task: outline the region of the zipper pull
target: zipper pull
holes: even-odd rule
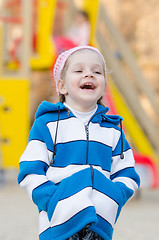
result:
[[[70,110],[68,108],[67,111],[68,117],[70,117]]]
[[[53,164],[54,163],[55,153],[54,151],[53,154],[50,164]]]
[[[89,134],[88,125],[85,125],[85,127],[87,138],[88,140]]]

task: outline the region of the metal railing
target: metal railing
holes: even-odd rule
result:
[[[159,107],[157,103],[157,99],[156,94],[149,83],[144,77],[141,71],[131,50],[126,41],[120,32],[110,19],[103,5],[101,5],[99,15],[99,19],[97,28],[96,37],[98,43],[104,56],[107,61],[108,68],[112,70],[111,76],[114,83],[123,97],[125,101],[131,110],[137,121],[143,130],[150,142],[157,155],[159,155],[159,143],[158,139],[159,127]],[[149,102],[152,109],[156,116],[157,121],[153,121],[153,120],[147,113],[141,103],[140,98],[141,94],[144,95]],[[113,40],[116,48],[121,53],[122,61],[115,56],[114,51],[111,47],[111,43],[107,40],[108,38],[107,33],[108,31]],[[129,74],[126,74],[124,67],[126,65],[129,71]],[[131,82],[133,77],[133,83]]]

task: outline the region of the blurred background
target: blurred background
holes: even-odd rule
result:
[[[159,21],[159,0],[153,0],[146,1],[140,0],[60,0],[0,0],[0,213],[0,239],[7,240],[20,240],[23,235],[23,240],[37,239],[38,233],[38,224],[36,208],[17,185],[16,181],[19,159],[27,144],[29,131],[34,121],[34,116],[38,106],[43,100],[55,103],[58,99],[51,73],[54,63],[59,53],[72,47],[80,45],[90,45],[99,48],[106,60],[108,72],[108,80],[107,93],[103,100],[104,104],[110,108],[110,114],[118,114],[124,117],[124,130],[134,152],[136,167],[141,179],[141,187],[135,196],[125,207],[117,224],[114,235],[114,240],[145,240],[158,239],[159,231],[157,225],[159,220],[159,144],[159,30],[157,22]]]

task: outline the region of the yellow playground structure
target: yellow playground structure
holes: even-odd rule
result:
[[[17,68],[18,63],[12,64],[8,51],[10,44],[9,40],[11,36],[7,34],[12,34],[13,29],[10,25],[13,20],[15,27],[16,31],[21,17],[13,17],[7,16],[7,12],[2,9],[0,12],[1,16],[0,27],[0,148],[1,154],[0,165],[0,169],[7,168],[13,168],[18,167],[18,160],[25,148],[27,143],[29,127],[29,67],[27,63],[29,58],[30,50],[28,43],[29,34],[23,39],[22,46],[23,52],[21,55],[21,67]],[[27,20],[27,13],[24,9],[30,10],[29,8],[29,4],[25,4],[25,0],[24,2],[19,8],[23,10],[24,14],[23,22],[19,25],[27,31],[29,26],[28,24],[31,19]]]
[[[2,159],[0,162],[0,168],[18,167],[19,158],[23,151],[27,143],[30,124],[29,108],[31,103],[29,102],[30,80],[30,72],[37,70],[49,70],[53,63],[57,55],[56,46],[52,37],[59,8],[65,1],[65,11],[67,11],[67,19],[71,15],[75,8],[73,7],[76,1],[40,0],[35,1],[29,0],[21,0],[19,3],[19,17],[7,7],[2,5],[3,11],[0,11],[0,103],[0,148]],[[135,62],[131,55],[130,50],[125,52],[123,45],[127,46],[124,40],[108,17],[105,11],[103,15],[104,8],[99,0],[80,0],[80,7],[88,13],[91,28],[90,39],[90,44],[94,46],[98,46],[106,59],[111,58],[108,64],[110,68],[114,69],[115,73],[111,75],[111,80],[109,84],[109,94],[113,98],[113,103],[106,100],[110,106],[115,106],[116,113],[122,115],[124,119],[124,125],[127,133],[132,142],[135,152],[145,155],[151,158],[154,163],[157,163],[159,158],[159,145],[156,134],[158,130],[155,123],[147,116],[143,108],[140,104],[139,95],[133,86],[128,85],[129,81],[121,71],[122,67],[120,60],[116,59],[112,51],[110,52],[111,48],[104,35],[104,30],[100,26],[105,26],[115,40],[117,46],[121,53],[124,60],[129,63],[130,62],[129,68],[136,79],[140,74]],[[22,31],[23,37],[19,40],[20,44],[12,50],[9,49],[7,43],[7,36],[13,32],[14,28]],[[154,95],[151,91],[151,87],[149,85],[147,88],[143,89],[144,93],[148,98],[152,105],[156,114],[158,115],[156,104],[154,99]],[[130,91],[129,87],[131,87],[131,94],[123,93],[120,87],[123,84],[126,92]],[[36,18],[32,13],[36,13]],[[33,46],[33,37],[35,46]],[[122,76],[122,80],[121,78],[117,76]]]

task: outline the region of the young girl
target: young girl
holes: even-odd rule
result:
[[[76,46],[78,46],[89,45],[90,35],[90,26],[88,13],[82,10],[78,10],[76,13],[75,20],[74,18],[74,23],[68,30],[67,34],[66,34],[68,38],[72,40]]]
[[[108,240],[112,239],[113,229],[122,207],[139,186],[139,178],[134,168],[134,158],[130,147],[122,131],[122,117],[107,115],[108,109],[100,104],[101,98],[104,95],[106,86],[106,66],[105,61],[98,49],[87,46],[83,46],[74,48],[62,53],[58,58],[54,67],[54,71],[53,75],[61,102],[54,104],[45,101],[40,105],[36,115],[36,119],[30,133],[28,145],[20,160],[20,171],[18,177],[18,182],[21,187],[26,190],[30,197],[37,206],[39,211],[40,222],[39,240],[90,239],[103,239]]]

